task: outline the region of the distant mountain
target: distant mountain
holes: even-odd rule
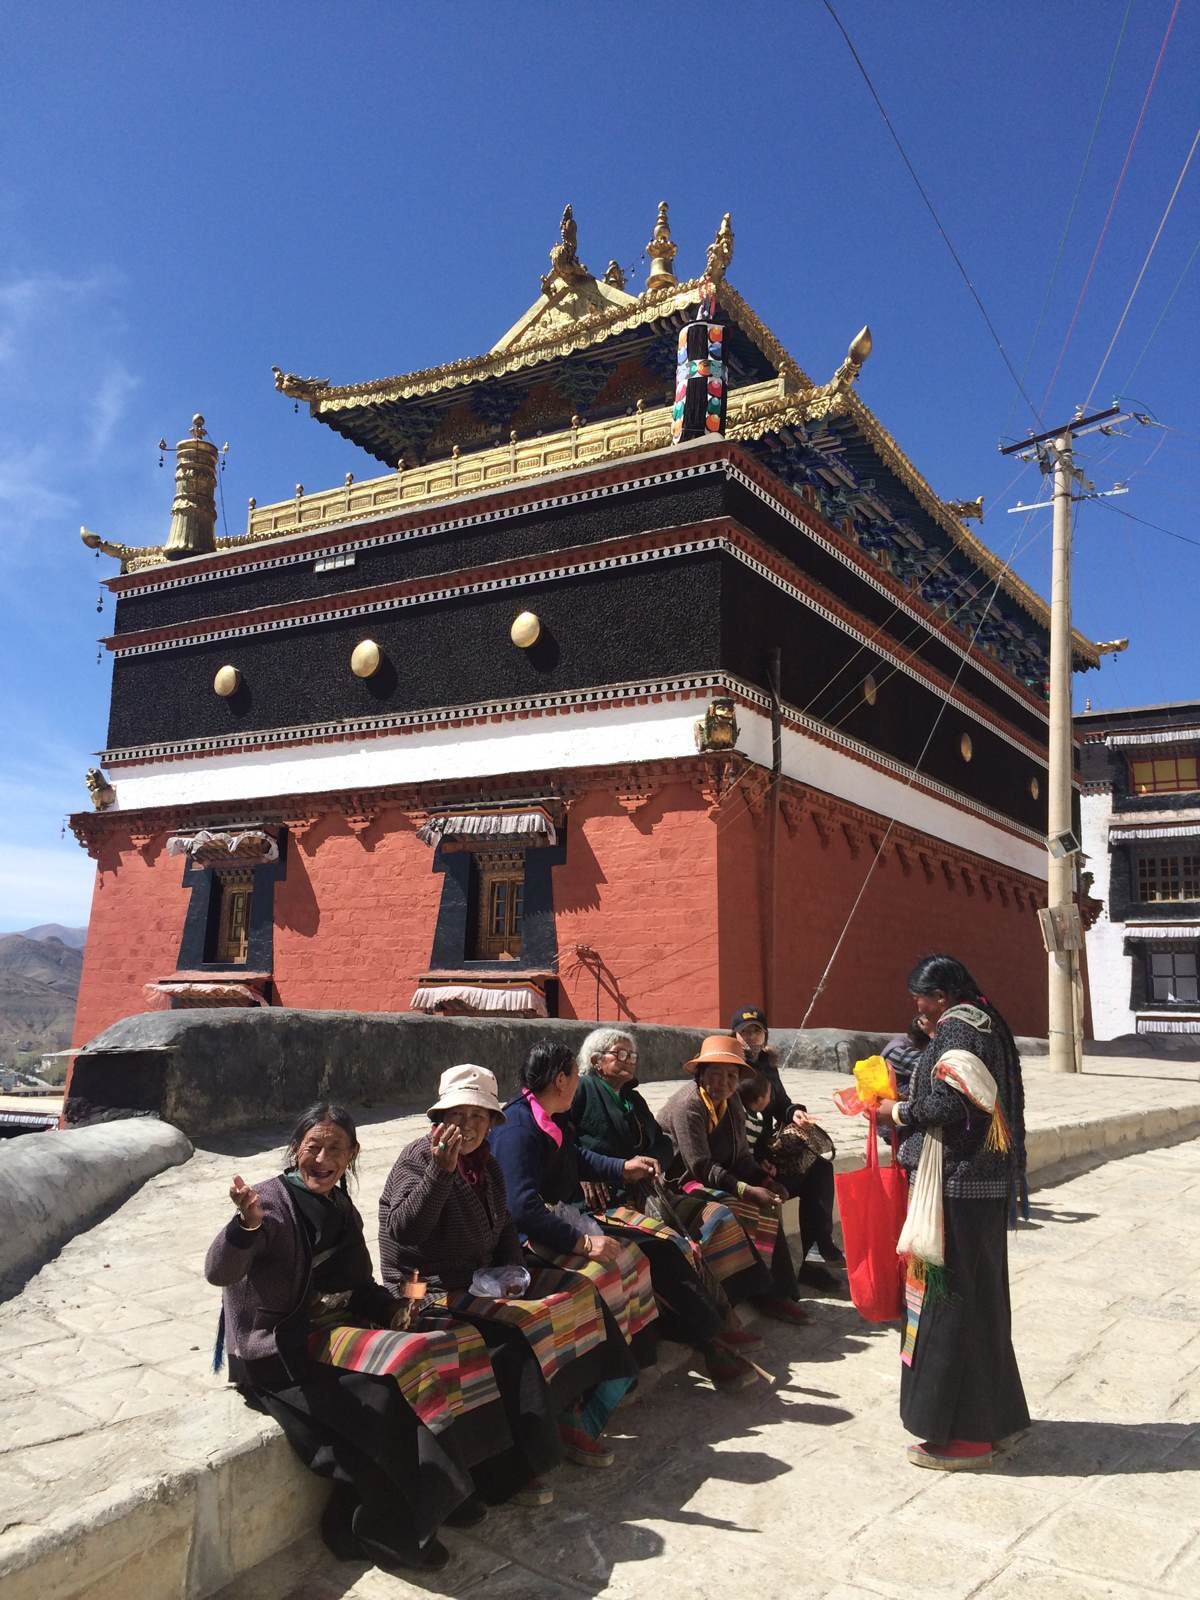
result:
[[[55,936],[34,939],[20,933],[0,937],[0,1060],[10,1060],[16,1053],[50,1051],[64,1048],[69,1044],[82,963],[82,952]]]
[[[72,949],[82,949],[85,943],[87,928],[68,927],[55,923],[51,923],[24,930],[18,930],[21,937],[36,941],[56,939]]]

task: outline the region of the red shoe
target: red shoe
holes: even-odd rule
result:
[[[994,1449],[990,1443],[960,1440],[951,1440],[935,1447],[927,1442],[910,1446],[907,1451],[907,1458],[912,1464],[936,1470],[949,1471],[969,1470],[990,1464],[994,1456]]]
[[[750,1348],[761,1347],[763,1343],[761,1336],[737,1325],[724,1328],[714,1336],[716,1341],[731,1348]]]
[[[593,1468],[608,1468],[614,1464],[615,1458],[613,1451],[599,1440],[593,1438],[581,1429],[560,1422],[559,1433],[566,1459],[577,1465]]]
[[[765,1315],[775,1320],[796,1325],[808,1325],[811,1319],[806,1311],[796,1302],[780,1298],[762,1299],[756,1302],[758,1309]]]

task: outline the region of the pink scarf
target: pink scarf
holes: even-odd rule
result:
[[[522,1093],[529,1105],[532,1116],[539,1129],[549,1137],[557,1147],[561,1147],[563,1142],[563,1132],[541,1105],[535,1097],[527,1088],[523,1088]]]

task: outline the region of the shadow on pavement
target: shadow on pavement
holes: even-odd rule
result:
[[[1040,1420],[1011,1445],[1003,1446],[993,1470],[1011,1477],[1104,1477],[1200,1470],[1200,1421],[1177,1423],[1125,1423],[1098,1421]]]

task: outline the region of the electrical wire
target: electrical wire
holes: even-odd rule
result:
[[[1198,239],[1164,306],[1162,311],[1125,381],[1121,388],[1127,389],[1132,381],[1169,311],[1189,271],[1194,264],[1200,251],[1200,239]]]
[[[1096,502],[1108,510],[1129,520],[1174,538],[1180,541],[1200,548],[1200,539],[1193,538],[1158,524],[1149,521],[1112,504],[1107,499],[1101,499]]]
[[[1195,135],[1150,245],[1113,333],[1083,405],[1083,411],[1087,410],[1141,285],[1187,172],[1200,141],[1200,128]]]
[[[1104,241],[1107,235],[1117,203],[1161,68],[1170,35],[1182,0],[1175,0],[1173,5],[1118,178],[1102,225],[1061,347],[1042,401],[1043,408],[1047,406],[1086,297]]]
[[[1041,414],[1027,392],[971,279],[911,161],[867,70],[853,42],[830,0],[822,0],[825,8],[842,35],[902,159],[960,274],[986,325],[989,333],[1014,383],[1040,426],[1042,422]],[[1181,1],[1176,0],[1176,10]]]
[[[1031,363],[1042,330],[1072,224],[1114,78],[1116,65],[1135,0],[1128,0],[1083,161],[1064,225],[1036,324],[1022,370],[1022,381],[1027,381]],[[1016,406],[1015,400],[1005,423],[1003,433],[1008,433]]]

